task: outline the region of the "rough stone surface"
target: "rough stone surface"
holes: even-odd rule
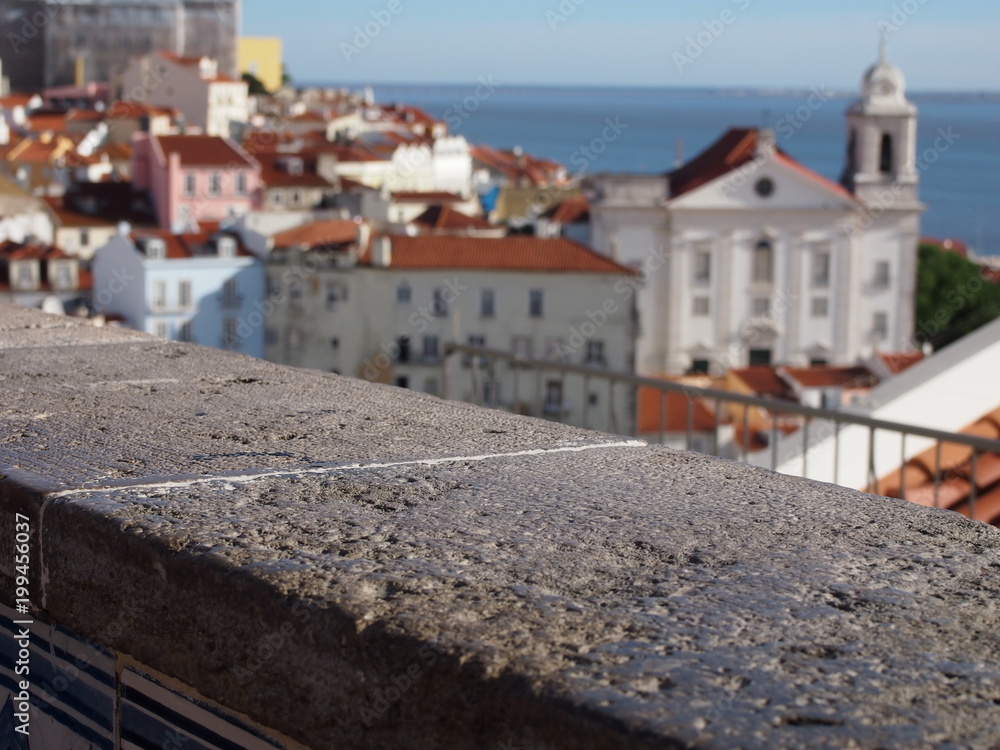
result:
[[[35,518],[44,613],[63,625],[121,651],[314,748],[992,748],[1000,737],[1000,532],[960,516],[658,447],[613,447],[611,438],[192,348],[169,360],[173,346],[121,344],[96,357],[98,348],[4,351],[0,430],[0,465],[14,466],[0,485],[0,512],[27,511]],[[218,441],[190,417],[191,410],[254,439],[242,461],[205,461]],[[277,456],[271,431],[259,437],[244,424],[292,430],[296,414],[309,444]],[[115,450],[143,460],[129,476],[100,472],[120,458]],[[120,382],[156,379],[178,381],[159,390]],[[6,540],[0,540],[0,578],[10,580]],[[23,423],[30,406],[55,416]],[[11,425],[35,432],[10,441]],[[237,370],[247,382],[225,382]],[[333,431],[336,418],[353,427]]]

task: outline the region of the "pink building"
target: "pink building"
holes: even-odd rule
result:
[[[139,132],[133,142],[133,184],[136,190],[149,191],[161,229],[177,232],[196,232],[199,222],[222,222],[247,213],[259,206],[261,194],[261,165],[233,141],[222,137],[198,135],[158,135]]]

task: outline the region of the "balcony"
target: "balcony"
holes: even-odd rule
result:
[[[776,474],[753,467],[334,376],[285,368],[228,353],[4,307],[0,311],[4,385],[0,402],[0,514],[27,517],[30,537],[31,697],[57,727],[90,733],[78,744],[114,745],[116,733],[142,738],[136,746],[162,747],[168,730],[179,747],[196,746],[205,732],[240,748],[558,748],[589,749],[994,746],[1000,663],[1000,533],[955,514]],[[7,652],[13,639],[13,526],[0,535],[0,641]],[[88,666],[57,691],[44,680],[82,658]]]

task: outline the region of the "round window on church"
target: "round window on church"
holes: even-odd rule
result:
[[[774,192],[775,186],[773,182],[770,178],[765,177],[757,181],[755,185],[755,191],[760,197],[765,198],[771,196]]]

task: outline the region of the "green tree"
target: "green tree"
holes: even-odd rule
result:
[[[935,244],[923,243],[919,246],[916,304],[916,334],[918,341],[931,343],[936,350],[950,344],[1000,316],[1000,286],[985,278],[979,266],[957,253],[945,251]]]
[[[242,75],[242,79],[248,84],[248,90],[250,95],[268,95],[269,93],[263,83],[254,75],[248,72],[247,72]]]

